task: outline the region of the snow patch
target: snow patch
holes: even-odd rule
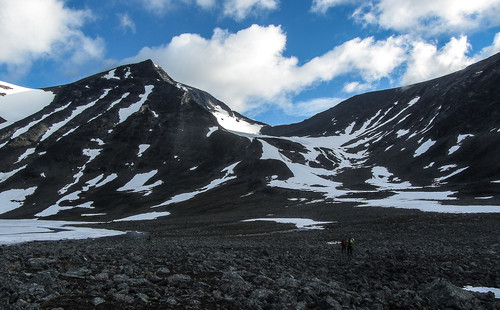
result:
[[[440,183],[447,179],[452,177],[452,176],[456,175],[469,168],[470,167],[466,167],[457,170],[445,176],[438,178],[437,177],[434,181],[437,183]]]
[[[218,127],[216,126],[212,126],[214,127],[210,127],[208,132],[206,136],[207,138],[211,136],[212,134],[213,133],[218,130]]]
[[[452,147],[448,150],[448,155],[450,155],[456,152],[460,147],[461,146],[457,145]]]
[[[55,96],[55,94],[51,92],[40,90],[28,90],[19,92],[4,96],[0,96],[0,116],[7,121],[0,124],[0,129],[4,128],[33,114],[41,110],[52,102]]]
[[[266,221],[271,221],[279,223],[287,223],[294,224],[299,229],[323,229],[325,228],[321,227],[323,225],[333,223],[331,222],[322,222],[304,218],[255,218],[257,219],[253,219],[243,220],[243,222]]]
[[[35,152],[35,148],[29,148],[20,156],[15,164],[19,163],[20,162],[30,155],[34,153]]]
[[[104,145],[104,141],[102,139],[96,138],[92,138],[91,141],[93,142],[97,142],[99,146],[103,146]]]
[[[27,165],[26,165],[14,170],[13,170],[9,172],[0,172],[0,183],[2,183],[4,182],[11,177],[20,171],[26,168]]]
[[[65,201],[71,201],[69,202],[75,201],[80,199],[80,195],[83,191],[75,191],[59,199],[55,204],[40,212],[34,215],[37,217],[46,217],[50,216],[55,215],[61,211],[77,208],[93,209],[93,201],[89,201],[79,205],[73,206],[61,206],[60,204]]]
[[[27,196],[29,196],[33,194],[38,187],[32,187],[27,189],[13,189],[0,192],[0,214],[3,214],[23,206],[23,203]]]
[[[398,129],[397,134],[396,132],[398,138],[399,138],[408,134],[409,132],[409,130],[403,129],[399,130]]]
[[[145,192],[145,196],[151,194],[153,188],[162,184],[163,184],[163,181],[159,180],[154,183],[149,185],[145,185],[153,176],[157,174],[158,170],[152,170],[152,171],[145,173],[135,175],[129,182],[117,190],[117,191],[140,192]]]
[[[457,143],[460,143],[466,139],[470,137],[474,137],[474,135],[472,134],[462,134],[464,135],[459,135],[457,138]]]
[[[494,198],[494,196],[481,196],[479,197],[474,197],[474,199],[481,200],[486,200]]]
[[[462,134],[464,135],[459,135],[457,138],[457,145],[454,146],[449,149],[448,154],[449,155],[453,154],[455,152],[459,149],[461,145],[464,140],[470,137],[474,137],[474,135],[470,134]]]
[[[73,176],[74,181],[70,184],[68,184],[58,191],[59,194],[62,195],[66,193],[69,189],[72,186],[77,184],[82,176],[83,176],[83,172],[86,168],[86,166],[96,158],[100,153],[101,149],[82,149],[82,154],[88,157],[90,157],[89,158],[85,164],[81,167],[79,167],[79,171]]]
[[[95,185],[95,187],[101,187],[106,184],[112,181],[118,177],[119,176],[115,173],[112,174],[108,176],[104,179]]]
[[[372,168],[372,178],[366,181],[366,183],[370,184],[382,189],[387,189],[391,190],[400,189],[407,189],[412,187],[411,183],[407,182],[399,182],[399,179],[395,177],[384,167],[376,166]]]
[[[46,119],[48,117],[65,109],[71,104],[71,102],[67,104],[54,110],[54,111],[44,115],[41,119],[30,122],[29,124],[23,127],[18,129],[11,137],[11,139],[14,139],[30,130],[32,127]]]
[[[179,194],[174,196],[167,201],[161,204],[157,205],[151,208],[165,206],[174,203],[178,203],[186,201],[191,199],[197,195],[208,191],[213,189],[222,184],[237,177],[234,175],[234,168],[240,163],[238,162],[237,162],[221,170],[226,173],[222,178],[213,180],[207,185],[193,192]]]
[[[69,225],[84,224],[89,224],[85,222],[51,221],[32,219],[21,219],[19,220],[0,220],[0,244],[4,245],[35,241],[52,241],[70,239],[77,239],[96,238],[114,236],[125,234],[125,232],[113,230],[82,227],[74,227]]]
[[[116,71],[116,69],[114,69],[110,71],[105,75],[104,74],[103,78],[108,80],[112,79],[116,79],[120,80],[120,78],[115,75]]]
[[[424,167],[424,169],[427,169],[433,167],[435,164],[435,162],[431,162],[431,163]]]
[[[12,84],[6,82],[0,81],[0,94],[9,95],[34,90],[32,89],[19,86]]]
[[[362,199],[341,199],[346,202],[359,202],[363,204],[359,207],[386,207],[410,209],[417,209],[426,212],[453,213],[500,213],[500,206],[488,205],[454,205],[449,202],[457,199],[450,196],[456,193],[455,192],[447,191],[442,192],[428,191],[400,191],[391,196],[383,199],[372,199],[368,200]],[[441,201],[446,201],[446,204],[442,204]]]
[[[432,139],[429,139],[421,145],[420,146],[415,152],[414,157],[414,158],[419,156],[427,152],[436,142],[431,140]]]
[[[81,216],[88,217],[99,216],[103,216],[107,214],[105,213],[95,213],[87,214],[83,213],[85,214],[81,214]]]
[[[492,292],[495,296],[495,298],[500,299],[500,288],[485,287],[481,287],[465,286],[463,289],[474,292],[485,293]]]
[[[446,165],[439,168],[440,171],[443,172],[451,170],[457,167],[457,165],[455,164],[449,164],[451,165]]]
[[[158,219],[156,218],[170,215],[170,212],[148,212],[150,213],[145,213],[127,217],[121,219],[113,220],[113,222],[130,221],[134,221],[151,220]]]
[[[103,95],[102,95],[97,99],[85,105],[76,107],[75,110],[73,110],[71,115],[66,119],[62,121],[52,125],[44,134],[40,140],[41,141],[43,141],[49,137],[54,133],[64,126],[84,111],[92,107],[100,100],[107,96],[107,95],[111,89],[105,89]],[[74,130],[77,128],[73,129]]]
[[[140,95],[140,100],[137,102],[132,104],[128,107],[124,108],[119,109],[119,123],[121,123],[125,121],[133,114],[140,110],[141,106],[144,104],[148,97],[151,93],[154,87],[153,85],[149,85],[145,86],[145,93]]]
[[[418,96],[414,98],[409,102],[408,101],[408,106],[412,107],[410,106],[412,106],[419,101],[420,97]]]
[[[126,71],[124,76],[126,80],[131,74],[130,67],[127,67],[127,71]]]
[[[264,125],[253,124],[249,122],[242,118],[237,117],[234,115],[230,115],[229,112],[223,109],[217,105],[211,104],[215,111],[211,111],[213,115],[217,118],[219,125],[227,130],[231,131],[238,132],[253,134],[258,134],[263,126]]]
[[[139,151],[137,157],[142,157],[143,153],[151,146],[148,144],[143,144],[139,145]]]

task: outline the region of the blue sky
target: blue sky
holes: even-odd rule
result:
[[[162,67],[177,81],[206,90],[240,113],[270,124],[283,124],[302,120],[358,93],[406,85],[447,74],[500,51],[500,0],[461,1],[457,0],[376,0],[372,1],[340,0],[97,0],[0,0],[0,80],[27,87],[38,88],[70,83],[83,77],[121,65],[150,58]]]

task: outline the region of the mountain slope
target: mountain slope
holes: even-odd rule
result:
[[[55,97],[52,102],[33,115],[4,128],[1,132],[1,144],[0,155],[4,159],[0,165],[2,173],[0,188],[6,198],[12,195],[28,195],[21,208],[16,208],[20,203],[10,202],[12,210],[7,216],[49,216],[61,213],[71,213],[78,207],[79,212],[124,215],[136,208],[149,207],[161,204],[181,191],[189,191],[212,184],[216,179],[221,183],[230,178],[231,171],[223,169],[233,166],[247,151],[250,141],[221,129],[211,110],[216,111],[219,118],[243,124],[246,129],[261,126],[235,113],[206,93],[177,84],[151,62],[147,61],[136,65],[126,66],[67,85],[48,89]],[[199,105],[200,97],[205,105]],[[162,193],[160,198],[154,193]]]
[[[21,218],[30,217],[95,220],[114,220],[137,214],[156,212],[165,215],[173,211],[194,214],[229,212],[234,209],[265,213],[269,209],[320,201],[372,205],[435,208],[452,203],[492,205],[494,211],[499,204],[500,174],[498,161],[500,128],[498,121],[500,104],[499,84],[500,56],[496,55],[457,73],[420,84],[356,96],[299,124],[272,127],[249,119],[235,112],[207,93],[173,81],[163,70],[149,61],[119,67],[70,84],[41,90],[26,90],[16,93],[12,85],[4,83],[5,95],[0,98],[0,153],[0,216],[4,218]],[[462,211],[461,206],[448,209]]]
[[[470,189],[471,183],[476,194],[480,194],[482,186],[487,191],[493,186],[490,182],[499,180],[500,168],[497,154],[500,154],[500,88],[500,55],[496,55],[463,70],[438,79],[405,87],[363,94],[354,97],[328,110],[298,124],[265,128],[264,133],[284,136],[336,136],[342,132],[349,132],[354,138],[342,145],[348,152],[369,154],[364,163],[365,167],[380,166],[388,168],[391,173],[418,186],[441,185],[447,182],[466,191]]]

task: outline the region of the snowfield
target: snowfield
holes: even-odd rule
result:
[[[0,244],[3,245],[34,241],[51,241],[69,239],[82,239],[115,236],[125,234],[125,232],[105,229],[99,229],[83,227],[76,227],[70,225],[86,224],[86,222],[49,221],[45,220],[28,219],[12,220],[0,220]]]
[[[278,223],[288,223],[293,224],[299,229],[324,229],[322,225],[333,223],[334,222],[322,222],[304,218],[258,218],[254,219],[250,219],[242,221],[244,222],[263,221],[270,221]]]
[[[33,114],[41,110],[52,102],[55,96],[54,93],[42,90],[26,89],[20,90],[4,96],[0,96],[0,116],[7,121],[0,124],[0,129],[4,128]],[[2,90],[0,87],[0,93]]]

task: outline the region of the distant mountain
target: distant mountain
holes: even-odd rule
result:
[[[251,120],[235,112],[206,92],[176,82],[150,60],[120,67],[70,84],[39,90],[29,90],[0,81],[0,218],[38,218],[107,221],[150,212],[176,212],[200,215],[241,210],[264,213],[267,205],[284,206],[322,202],[388,206],[416,207],[424,209],[443,208],[461,211],[461,204],[474,205],[478,208],[500,208],[500,165],[498,159],[500,152],[500,55],[496,55],[456,73],[434,80],[406,87],[358,95],[301,123],[274,127]]]

